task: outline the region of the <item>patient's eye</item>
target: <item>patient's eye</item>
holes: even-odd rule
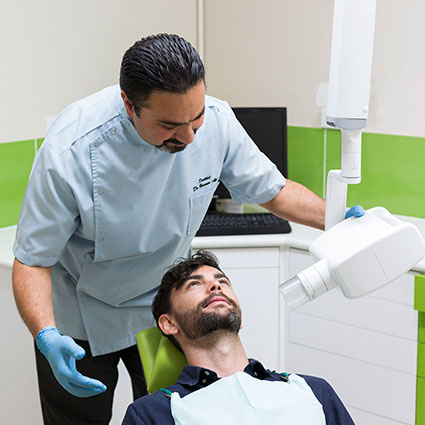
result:
[[[193,280],[189,282],[187,286],[187,288],[188,288],[200,285],[201,283],[202,282],[195,280]]]
[[[230,286],[230,282],[228,280],[224,279],[223,279],[219,281],[219,283],[225,285]]]

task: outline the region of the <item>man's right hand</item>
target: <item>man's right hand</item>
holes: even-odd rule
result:
[[[71,337],[62,335],[59,330],[53,327],[46,327],[37,334],[37,345],[40,351],[47,359],[57,380],[65,390],[77,397],[84,398],[93,396],[103,392],[108,388],[102,382],[86,377],[77,371],[75,361],[82,359],[85,355],[85,350],[74,341]]]

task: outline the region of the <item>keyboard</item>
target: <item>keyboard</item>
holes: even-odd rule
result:
[[[241,235],[256,234],[270,234],[287,233],[291,232],[291,227],[287,221],[277,217],[270,213],[229,214],[212,212],[209,212],[205,217],[196,235],[197,236]]]

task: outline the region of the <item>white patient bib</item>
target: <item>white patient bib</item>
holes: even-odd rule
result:
[[[259,380],[243,372],[237,372],[236,374],[223,378],[204,388],[196,391],[182,398],[175,391],[171,397],[171,411],[176,425],[280,425],[284,424],[293,425],[325,425],[326,421],[321,405],[304,379],[294,374],[290,374],[288,382]]]

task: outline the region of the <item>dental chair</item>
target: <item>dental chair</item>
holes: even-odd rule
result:
[[[169,339],[163,335],[157,326],[143,330],[137,334],[137,345],[142,362],[148,392],[152,393],[162,388],[164,388],[176,382],[180,373],[187,362],[183,353],[177,349]]]

